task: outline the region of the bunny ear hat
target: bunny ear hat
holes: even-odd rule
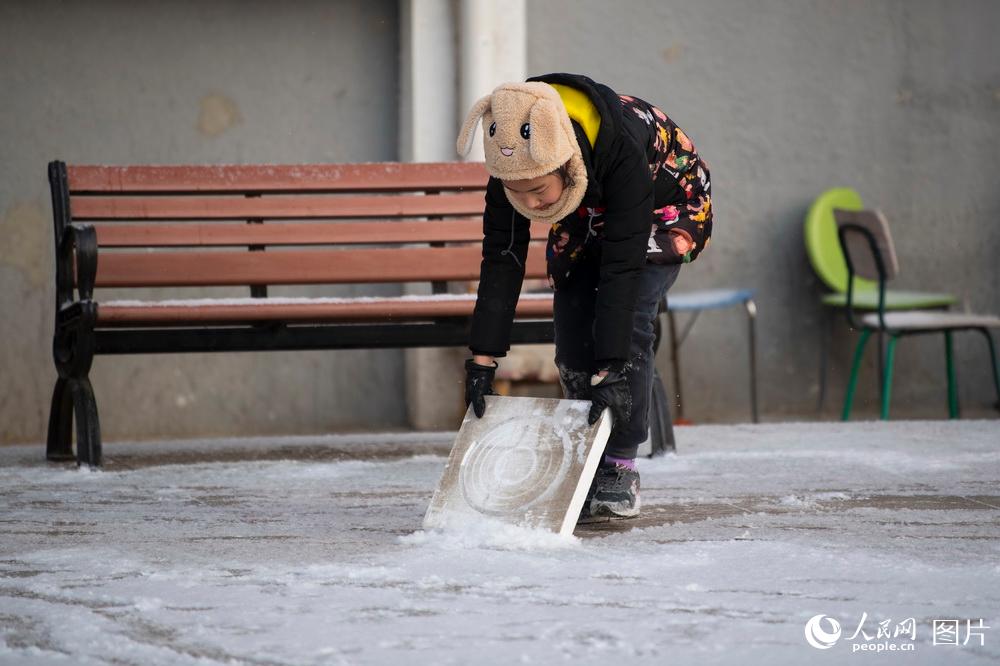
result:
[[[587,173],[573,126],[559,93],[551,85],[540,82],[514,82],[500,85],[490,94],[477,101],[469,112],[459,134],[457,148],[460,155],[466,155],[471,149],[477,124],[482,119],[486,170],[493,176],[503,181],[531,179],[551,173],[566,164],[572,183],[565,187],[559,200],[544,211],[524,209],[508,197],[515,209],[527,218],[555,222],[567,216],[579,207],[587,187]]]

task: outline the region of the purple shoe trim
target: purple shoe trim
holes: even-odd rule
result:
[[[635,459],[631,459],[619,458],[608,455],[604,455],[604,463],[611,465],[620,465],[632,471],[636,471],[636,464]]]

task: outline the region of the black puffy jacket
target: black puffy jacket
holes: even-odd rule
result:
[[[646,260],[662,263],[686,263],[697,257],[709,241],[712,220],[708,169],[684,133],[658,109],[640,99],[622,95],[582,75],[550,74],[529,79],[568,86],[584,92],[600,114],[600,126],[592,146],[581,124],[572,121],[588,173],[588,187],[578,210],[552,226],[547,251],[549,281],[555,290],[581,270],[599,270],[595,329],[595,361],[600,365],[612,365],[628,360],[639,274]],[[485,201],[483,256],[478,297],[473,318],[470,348],[474,353],[502,357],[508,352],[511,326],[522,283],[530,233],[530,222],[510,205],[500,180],[490,177]],[[667,231],[678,228],[694,241],[694,250],[683,256],[675,255]]]

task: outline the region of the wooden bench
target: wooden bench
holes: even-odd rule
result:
[[[467,346],[475,294],[448,294],[448,283],[478,280],[481,260],[483,195],[488,177],[481,163],[193,166],[70,166],[58,161],[49,164],[56,243],[56,312],[53,350],[58,376],[52,397],[46,455],[51,460],[73,459],[74,418],[77,462],[97,466],[102,458],[99,419],[89,373],[95,355],[199,352]],[[429,283],[428,295],[352,297],[275,297],[267,292],[274,285],[352,285]],[[511,344],[553,341],[551,294],[521,295]],[[544,278],[547,225],[534,223],[525,277]],[[183,288],[246,287],[245,298],[183,298]],[[107,290],[157,288],[158,300],[110,300]]]

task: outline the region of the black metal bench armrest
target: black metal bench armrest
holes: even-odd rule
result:
[[[66,227],[60,240],[58,262],[66,262],[62,265],[72,267],[75,255],[76,277],[76,287],[80,301],[87,301],[92,299],[96,277],[98,256],[98,246],[95,228],[88,224],[73,223]],[[73,284],[70,280],[67,284],[57,285],[59,292],[59,303],[60,308],[73,301]],[[67,280],[72,279],[67,274]]]

